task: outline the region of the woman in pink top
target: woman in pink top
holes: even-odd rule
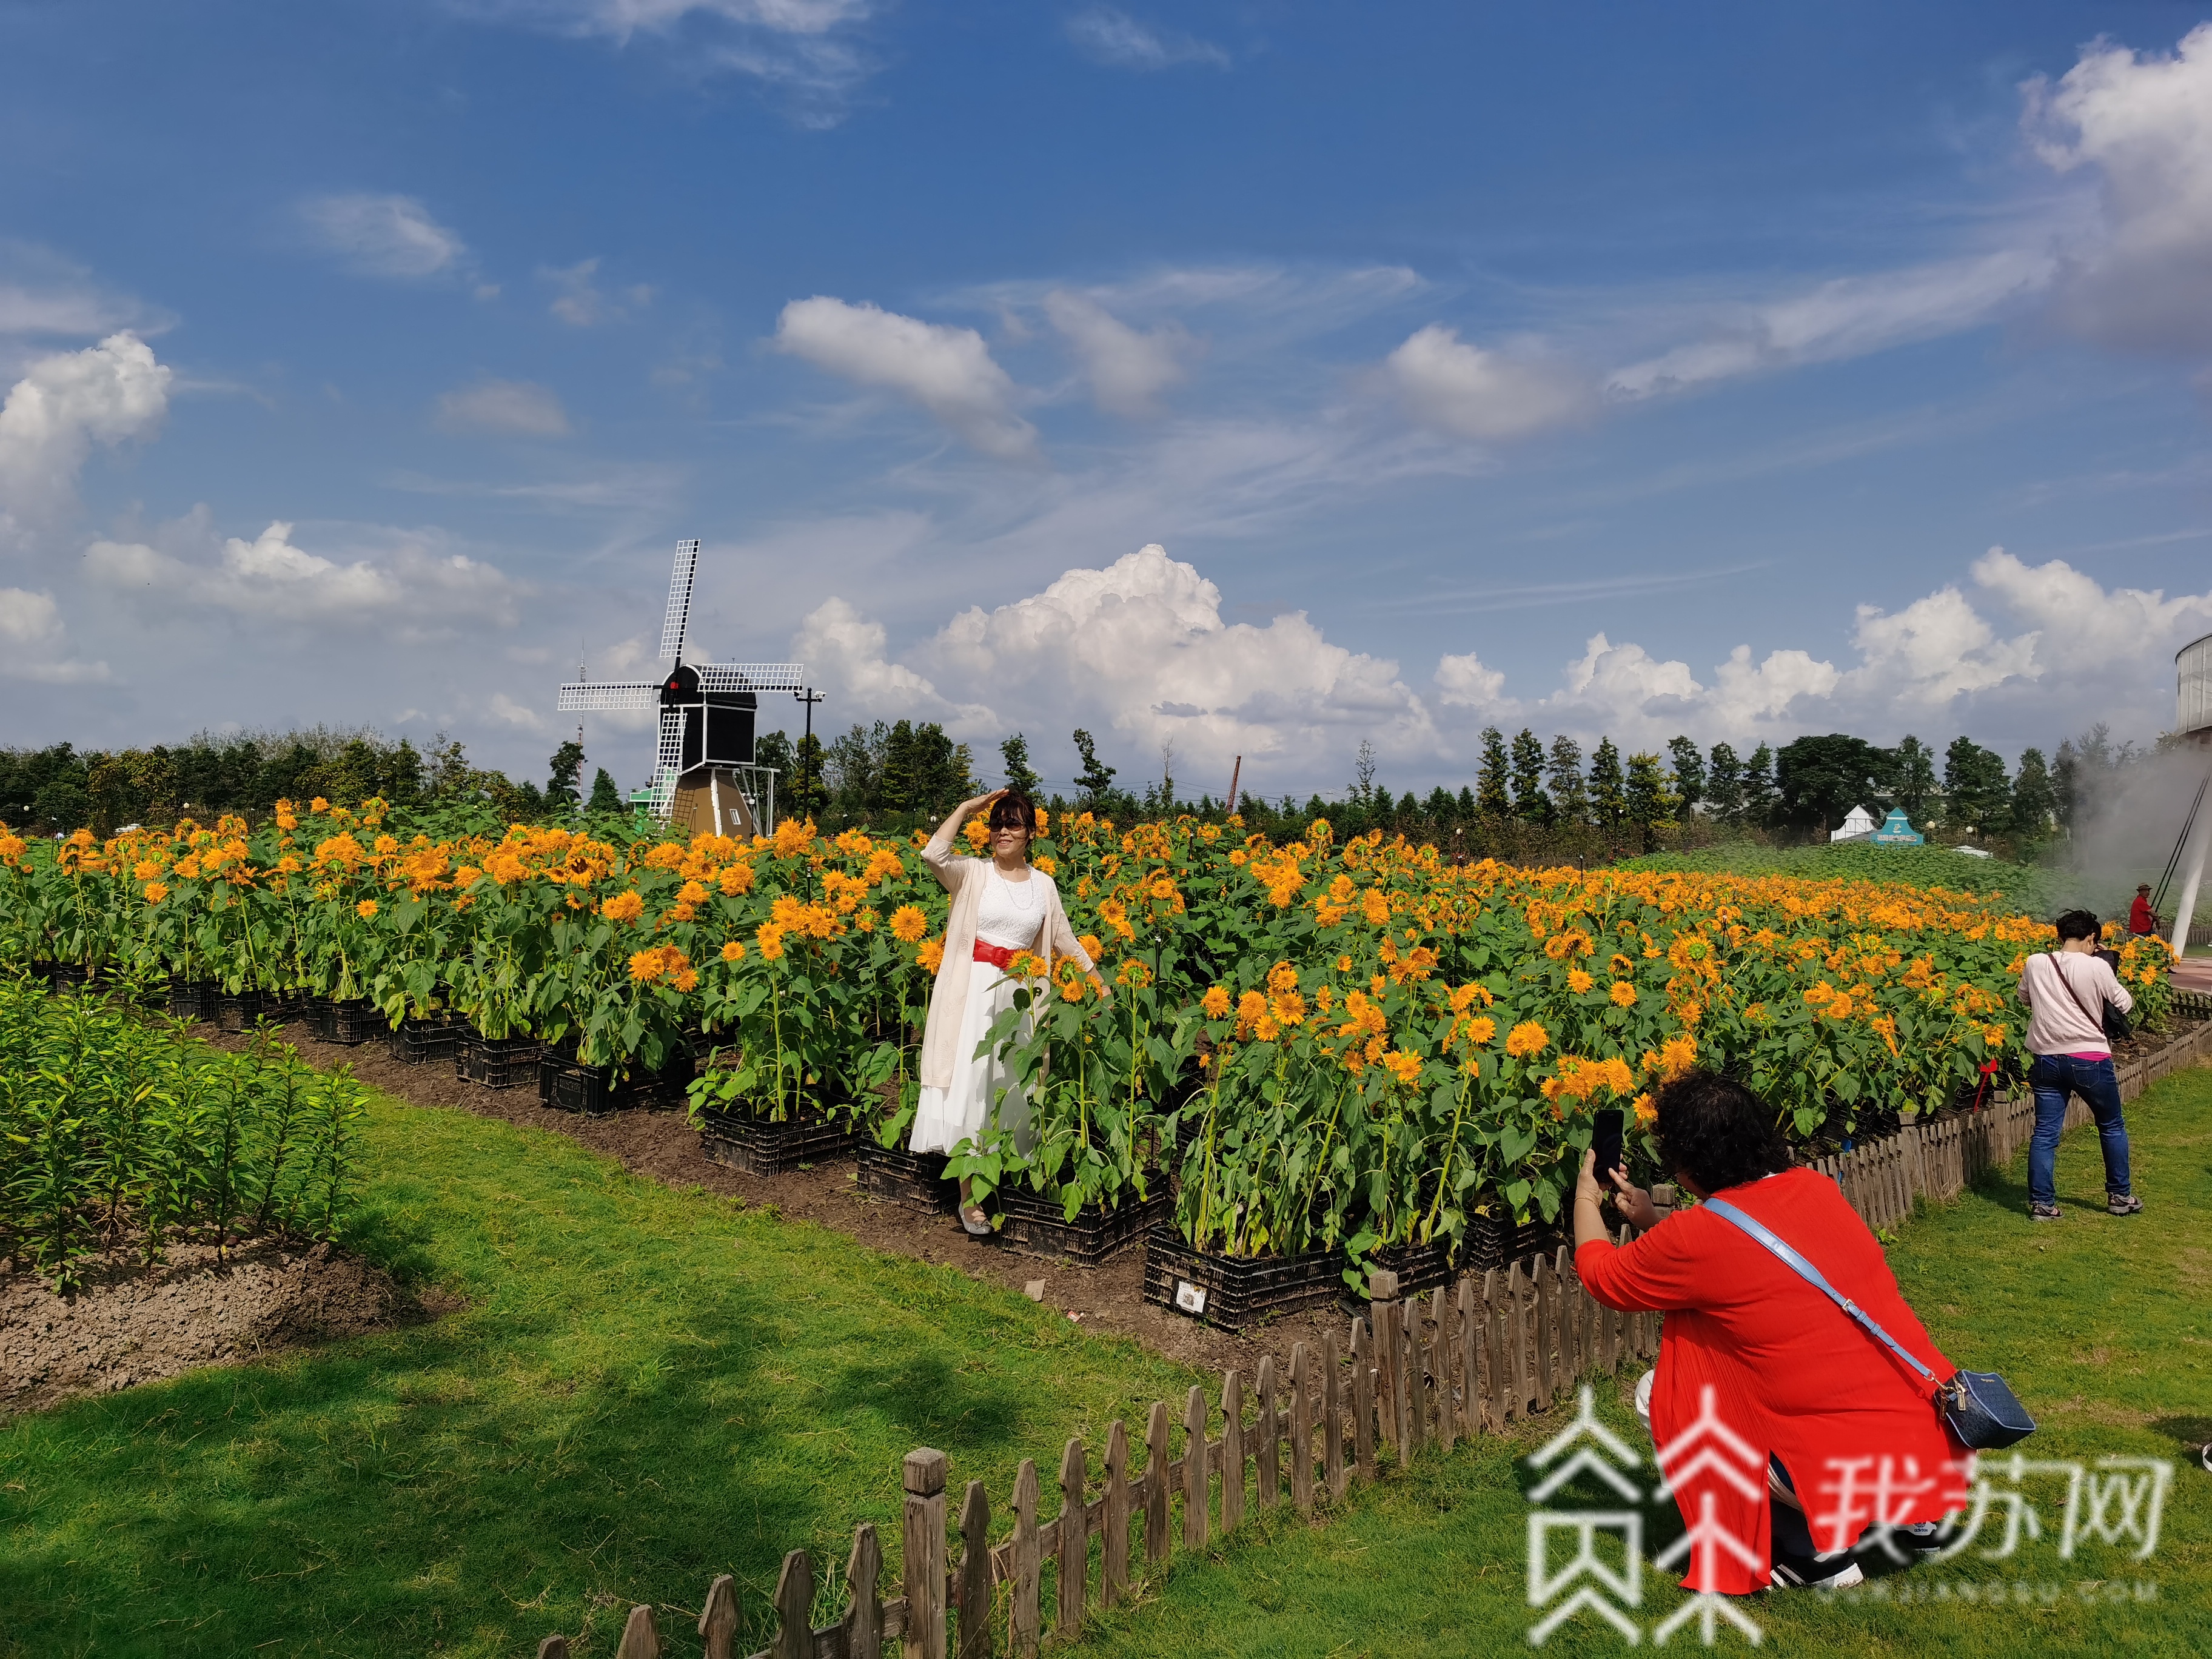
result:
[[[2108,1002],[2125,1014],[2134,1002],[2109,963],[2098,956],[2100,920],[2089,911],[2075,909],[2057,917],[2057,951],[2031,955],[2024,963],[2019,993],[2032,1012],[2024,1045],[2033,1057],[2029,1076],[2037,1107],[2029,1158],[2030,1218],[2039,1222],[2060,1218],[2055,1188],[2056,1158],[2069,1096],[2078,1093],[2089,1106],[2098,1126],[2105,1166],[2108,1212],[2118,1217],[2141,1212],[2142,1201],[2131,1194],[2130,1149],[2113,1063],[2103,1026],[2103,1006]]]

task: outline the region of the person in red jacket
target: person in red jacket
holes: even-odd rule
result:
[[[1586,1155],[1575,1207],[1577,1274],[1599,1303],[1622,1311],[1663,1311],[1661,1350],[1648,1401],[1650,1428],[1686,1526],[1717,1523],[1747,1551],[1693,1550],[1685,1588],[1738,1595],[1776,1583],[1844,1587],[1863,1577],[1852,1553],[1870,1534],[1892,1550],[1933,1548],[1939,1523],[1965,1503],[1967,1454],[1939,1419],[1929,1388],[1826,1297],[1743,1230],[1699,1207],[1680,1208],[1661,1220],[1646,1193],[1610,1171],[1620,1212],[1644,1233],[1624,1248],[1608,1242],[1592,1157]],[[1829,1176],[1793,1165],[1773,1109],[1732,1079],[1695,1071],[1662,1088],[1655,1100],[1660,1161],[1685,1191],[1702,1200],[1717,1194],[1778,1235],[1942,1379],[1955,1373],[1903,1298],[1878,1243]],[[1735,1438],[1713,1437],[1723,1457],[1698,1457],[1701,1426],[1716,1417]],[[1729,1456],[1768,1473],[1765,1483],[1716,1465]]]
[[[2150,903],[2151,887],[2148,883],[2139,884],[2130,911],[2128,929],[2130,934],[2139,937],[2150,935],[2156,932],[2158,922]]]

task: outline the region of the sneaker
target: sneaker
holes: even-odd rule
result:
[[[1850,1552],[1827,1552],[1807,1557],[1777,1553],[1771,1563],[1771,1577],[1775,1588],[1812,1588],[1832,1590],[1863,1583],[1864,1573]]]
[[[2124,1216],[2139,1213],[2144,1209],[2141,1199],[2130,1194],[2108,1194],[2108,1212],[2114,1216]]]
[[[2061,1218],[2061,1212],[2057,1206],[2031,1203],[2028,1212],[2032,1220],[2039,1222],[2055,1221]]]

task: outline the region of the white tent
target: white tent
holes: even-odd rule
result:
[[[1877,821],[1864,806],[1854,806],[1844,820],[1841,828],[1831,833],[1831,842],[1860,840],[1872,835],[1877,827]]]

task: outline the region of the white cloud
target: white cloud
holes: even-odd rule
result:
[[[793,116],[803,125],[828,127],[842,118],[844,100],[854,84],[872,72],[876,64],[854,37],[879,8],[877,0],[447,0],[453,9],[483,21],[538,27],[574,37],[605,39],[625,47],[649,36],[681,51],[680,65],[690,73],[725,72],[742,75],[778,89],[790,100]]]
[[[865,303],[854,305],[825,295],[787,303],[781,315],[775,340],[776,348],[855,383],[891,390],[917,404],[978,451],[1006,459],[1028,457],[1035,450],[1036,429],[1012,410],[1017,390],[975,330],[927,323]]]
[[[2102,239],[2071,251],[2062,279],[2057,307],[2062,319],[2092,340],[2129,349],[2205,350],[2212,344],[2212,22],[2192,28],[2172,56],[2138,54],[2121,46],[2099,42],[2053,87],[2040,77],[2026,84],[2024,125],[2041,159],[2062,173],[2090,167],[2098,172]]]
[[[541,713],[519,702],[505,692],[498,692],[489,700],[489,711],[492,718],[505,725],[535,732],[546,729],[546,720]]]
[[[1114,7],[1096,6],[1073,15],[1066,25],[1069,37],[1086,55],[1108,66],[1149,71],[1189,64],[1205,64],[1225,69],[1231,66],[1231,56],[1221,47],[1182,33],[1149,26]]]
[[[0,677],[49,684],[78,684],[106,680],[109,677],[106,663],[85,663],[62,656],[65,632],[58,605],[51,593],[0,586]]]
[[[73,504],[78,476],[94,441],[111,447],[154,433],[166,412],[171,372],[136,335],[123,331],[86,349],[48,356],[33,363],[0,405],[0,532],[21,530],[64,512]]]
[[[82,267],[39,245],[0,238],[0,335],[103,337],[128,327],[142,334],[159,331],[169,321],[135,299],[108,291]]]
[[[2011,249],[1905,270],[1832,280],[1797,295],[1743,307],[1693,341],[1620,368],[1609,376],[1606,390],[1617,398],[1633,399],[1727,379],[1853,357],[1981,325],[2045,288],[2057,268],[2051,255],[2034,249]]]
[[[1583,417],[1595,404],[1588,387],[1557,365],[1510,356],[1462,343],[1455,330],[1432,324],[1416,331],[1386,358],[1383,372],[1416,421],[1467,438],[1491,441],[1522,437]]]
[[[557,291],[548,309],[554,317],[574,326],[584,327],[627,319],[634,310],[649,306],[655,290],[648,284],[635,284],[621,289],[611,297],[597,285],[597,276],[601,261],[594,256],[566,268],[543,267],[537,272],[540,281],[550,284]]]
[[[1482,711],[1501,705],[1505,677],[1503,672],[1486,668],[1481,662],[1478,653],[1446,654],[1440,659],[1434,679],[1439,690],[1439,702],[1449,707],[1461,707]]]
[[[434,417],[438,427],[449,431],[477,431],[533,436],[561,436],[570,432],[569,422],[559,398],[550,389],[532,382],[488,380],[445,393],[438,399]]]
[[[293,525],[276,520],[252,541],[230,537],[213,560],[184,558],[142,543],[94,542],[84,554],[85,574],[94,584],[172,616],[179,605],[307,628],[368,628],[404,639],[437,638],[467,625],[513,626],[529,588],[489,564],[458,553],[436,552],[419,537],[402,532],[385,538],[391,544],[377,555],[345,562],[305,550],[292,542]]]
[[[416,279],[431,276],[456,265],[466,257],[466,248],[459,234],[436,222],[419,199],[398,194],[341,193],[311,198],[298,205],[301,221],[318,246],[360,274],[397,279]]]
[[[1134,329],[1086,295],[1061,289],[1048,293],[1042,302],[1048,318],[1082,360],[1097,406],[1109,412],[1135,418],[1155,413],[1158,393],[1184,378],[1182,358],[1194,344],[1181,326],[1170,323],[1147,332]]]
[[[1426,707],[1399,680],[1396,664],[1333,646],[1304,613],[1279,616],[1265,626],[1224,622],[1218,588],[1152,544],[1103,569],[1070,568],[1040,593],[988,611],[971,607],[898,662],[886,655],[884,629],[840,599],[810,616],[792,648],[809,664],[835,665],[848,705],[860,714],[944,719],[954,734],[988,745],[1016,728],[1027,732],[1048,781],[1073,769],[1073,757],[1055,760],[1062,732],[1085,724],[1097,731],[1139,787],[1164,740],[1173,742],[1186,785],[1202,778],[1218,797],[1239,753],[1253,786],[1312,778],[1316,755],[1348,756],[1365,735],[1392,753],[1433,752],[1437,741]]]

